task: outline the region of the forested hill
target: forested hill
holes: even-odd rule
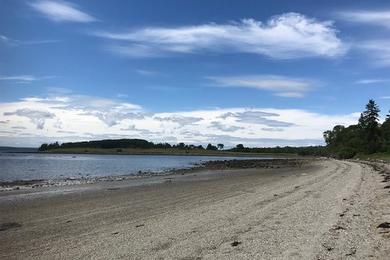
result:
[[[390,153],[390,113],[386,117],[385,121],[381,124],[379,118],[380,109],[374,100],[370,100],[366,106],[365,111],[363,111],[357,124],[346,127],[341,125],[337,125],[331,130],[324,132],[324,136],[327,147],[327,152],[334,157],[343,158],[351,158],[357,155],[368,155],[376,153]]]
[[[85,148],[108,149],[122,148],[141,149],[146,149],[159,148],[163,149],[174,148],[193,149],[197,148],[202,149],[204,148],[200,146],[186,145],[182,143],[176,145],[172,145],[168,143],[161,143],[155,144],[146,140],[140,139],[108,139],[104,140],[89,141],[77,142],[69,142],[60,144],[57,142],[49,144],[42,144],[39,150],[42,151],[57,149],[62,148],[60,149],[77,148]],[[215,146],[215,150],[217,149]]]
[[[181,151],[193,153],[201,153],[204,151],[218,152],[218,150],[223,150],[224,153],[238,153],[253,154],[257,153],[278,154],[289,154],[312,155],[326,155],[325,148],[324,146],[303,147],[278,147],[250,148],[246,147],[242,144],[238,144],[236,147],[229,149],[224,149],[224,145],[220,143],[215,145],[209,144],[206,146],[180,143],[176,144],[162,143],[156,143],[141,139],[108,139],[106,140],[76,142],[71,142],[59,144],[58,142],[47,144],[42,144],[39,149],[39,151],[59,152],[83,152],[110,153],[127,152],[132,153],[137,151],[134,150],[158,150],[163,153],[164,149],[168,155],[171,152],[180,150]]]

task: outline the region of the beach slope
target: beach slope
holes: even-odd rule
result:
[[[390,254],[390,234],[386,228],[377,228],[381,223],[390,222],[389,193],[382,176],[370,166],[361,163],[330,160],[318,160],[309,165],[295,168],[224,170],[206,170],[189,174],[160,177],[153,182],[147,182],[142,185],[130,185],[126,182],[106,182],[70,188],[4,192],[0,193],[0,259],[346,259],[350,257],[356,259],[387,259]]]

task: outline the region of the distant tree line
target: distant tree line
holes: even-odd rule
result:
[[[324,137],[329,154],[335,157],[342,158],[351,158],[359,154],[390,153],[390,113],[386,117],[385,121],[381,124],[379,122],[379,117],[380,109],[374,100],[370,100],[361,114],[357,124],[346,127],[341,125],[337,125],[331,130],[324,132]]]
[[[46,142],[39,147],[39,151],[45,151],[57,149],[80,148],[116,149],[123,149],[127,148],[132,149],[169,149],[192,150],[196,149],[201,150],[222,150],[225,146],[222,144],[217,144],[217,146],[209,144],[205,148],[201,145],[186,144],[182,142],[177,144],[172,145],[168,143],[156,143],[158,144],[141,139],[108,139],[104,140],[91,141],[73,142],[68,142],[60,144],[57,142],[47,144]]]
[[[304,156],[306,155],[319,156],[328,156],[327,149],[325,146],[316,146],[298,147],[286,146],[282,147],[278,146],[274,147],[268,147],[252,148],[246,147],[245,148],[243,144],[239,144],[234,148],[230,149],[229,151],[237,152],[256,153],[260,153],[281,154],[296,154]]]

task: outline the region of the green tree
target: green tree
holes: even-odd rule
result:
[[[237,144],[236,147],[236,149],[244,149],[244,145],[242,144]]]
[[[360,117],[358,126],[360,127],[361,131],[361,135],[363,143],[363,148],[366,153],[370,154],[378,151],[380,147],[380,141],[379,118],[379,114],[380,110],[378,106],[371,98],[366,106],[366,110],[362,112]]]
[[[217,145],[218,149],[221,150],[224,148],[224,144],[220,144],[222,143],[218,144]]]
[[[215,146],[209,143],[206,148],[206,150],[217,150],[219,149]]]
[[[381,127],[382,147],[382,150],[386,152],[390,152],[390,110],[389,113],[386,118],[384,122]]]

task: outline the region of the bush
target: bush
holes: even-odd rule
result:
[[[341,150],[337,152],[337,158],[340,159],[349,159],[353,158],[357,154],[356,150],[349,148],[342,148]]]

